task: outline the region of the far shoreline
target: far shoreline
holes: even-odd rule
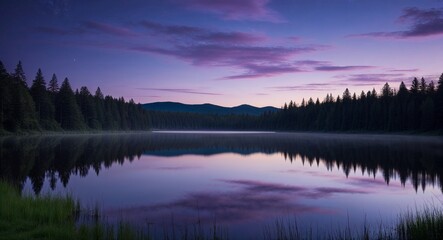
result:
[[[111,130],[101,131],[97,130],[91,131],[39,131],[9,132],[4,131],[0,133],[0,138],[13,137],[34,137],[67,136],[77,136],[100,135],[116,135],[149,134],[217,134],[232,135],[249,134],[253,135],[264,134],[276,134],[281,135],[292,134],[300,136],[302,135],[321,136],[330,137],[334,138],[339,136],[348,138],[361,137],[379,138],[392,137],[404,137],[408,138],[412,137],[427,138],[435,138],[443,141],[443,131],[419,132],[396,132],[364,131],[345,131],[341,132],[333,131],[328,132],[312,131],[289,131],[267,130],[252,130],[212,129],[151,129],[149,130],[132,130],[123,131],[117,130],[113,131]]]

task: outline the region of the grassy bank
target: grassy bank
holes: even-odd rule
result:
[[[30,197],[21,197],[18,191],[9,185],[4,183],[0,183],[0,239],[76,239],[77,231],[75,224],[77,208],[75,203],[72,198],[68,197],[63,198],[41,197],[36,198]]]
[[[0,240],[18,240],[41,239],[49,240],[56,239],[70,240],[87,239],[150,239],[148,235],[140,231],[127,224],[122,223],[116,226],[106,224],[100,221],[96,213],[91,216],[96,218],[92,224],[76,224],[78,218],[80,213],[80,207],[70,196],[62,197],[55,197],[45,196],[39,197],[23,196],[13,187],[3,182],[0,182]]]
[[[127,223],[122,223],[115,225],[109,224],[99,217],[99,213],[97,209],[90,214],[88,224],[78,224],[82,209],[70,196],[62,197],[38,196],[40,197],[23,196],[12,186],[0,181],[0,240],[57,239],[69,240],[73,239],[123,239],[127,240],[136,239],[154,239],[150,232],[131,225]],[[295,221],[277,221],[274,226],[268,226],[263,229],[257,228],[257,236],[263,236],[262,239],[284,240],[317,239],[391,239],[405,240],[426,239],[432,240],[443,239],[443,212],[440,208],[430,207],[421,211],[409,212],[400,216],[394,228],[380,225],[374,228],[365,225],[360,229],[351,229],[347,227],[324,235],[312,234],[313,230],[301,230]],[[161,235],[156,235],[155,239],[173,240],[178,239],[201,240],[210,239],[214,240],[229,239],[227,231],[215,225],[210,227],[212,229],[205,229],[200,225],[195,225],[185,232],[168,229],[163,229]]]

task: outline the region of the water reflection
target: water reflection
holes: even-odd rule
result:
[[[304,164],[315,165],[324,164],[329,170],[340,168],[347,177],[352,172],[362,172],[363,174],[375,176],[378,171],[382,173],[385,183],[389,184],[392,179],[399,179],[403,185],[409,180],[416,191],[420,188],[424,191],[427,184],[443,186],[443,139],[438,137],[415,137],[399,136],[395,137],[377,136],[339,135],[268,133],[264,134],[209,134],[153,133],[149,134],[125,134],[25,137],[9,137],[0,139],[0,177],[22,187],[27,178],[31,179],[33,191],[37,194],[41,191],[45,178],[49,179],[51,189],[54,189],[58,181],[67,186],[71,175],[86,176],[92,172],[98,176],[103,168],[108,168],[114,164],[123,164],[127,161],[131,162],[143,155],[171,157],[183,156],[189,154],[207,156],[223,153],[234,153],[244,155],[258,153],[271,154],[280,153],[283,159],[290,162],[299,159]],[[305,189],[301,187],[285,186],[255,181],[225,179],[220,181],[238,186],[242,191],[234,193],[233,196],[197,195],[169,204],[186,205],[196,199],[207,199],[221,207],[226,199],[232,199],[233,210],[238,214],[244,200],[253,201],[255,197],[263,198],[262,192],[271,193],[294,193],[313,198],[343,190],[330,188]],[[363,178],[353,183],[361,186],[377,183],[377,179]],[[268,200],[277,203],[286,204],[280,199],[262,199],[261,203],[265,205]],[[183,168],[179,166],[168,166],[162,170],[175,170]],[[236,196],[243,196],[236,205]]]

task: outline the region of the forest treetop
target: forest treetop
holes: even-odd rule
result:
[[[85,85],[74,92],[67,77],[65,78],[60,86],[56,74],[53,74],[48,85],[39,68],[34,79],[30,87],[28,86],[21,62],[18,63],[13,73],[9,74],[0,60],[0,130],[5,130],[11,132],[35,130],[47,130],[51,131],[72,130],[145,130],[149,129],[149,117],[147,111],[143,110],[140,104],[135,104],[132,99],[127,103],[123,97],[117,99],[110,96],[104,97],[99,86],[93,96]]]

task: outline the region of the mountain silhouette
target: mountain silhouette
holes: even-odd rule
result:
[[[274,112],[280,109],[273,107],[269,106],[265,107],[257,107],[245,104],[233,107],[225,107],[207,103],[203,104],[186,104],[175,102],[155,102],[153,103],[149,103],[143,104],[143,108],[149,110],[153,111],[176,112],[184,112],[206,114],[220,114],[218,115],[236,114],[259,115],[268,112]]]

